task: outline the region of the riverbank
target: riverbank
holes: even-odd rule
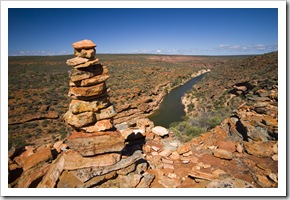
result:
[[[128,123],[130,125],[135,124],[137,120],[142,118],[146,118],[150,116],[156,112],[160,107],[160,106],[164,99],[164,97],[174,89],[178,87],[182,86],[192,79],[204,74],[210,71],[210,69],[202,69],[181,80],[182,81],[178,84],[174,85],[170,82],[162,84],[157,85],[152,91],[152,93],[147,97],[131,104],[126,104],[121,107],[122,108],[117,109],[118,114],[114,117],[113,122],[114,120],[114,124],[120,124],[124,122]]]

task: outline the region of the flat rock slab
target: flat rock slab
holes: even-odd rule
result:
[[[96,112],[101,109],[108,107],[110,104],[110,103],[107,96],[104,96],[95,101],[90,101],[76,100],[72,100],[69,106],[69,110],[74,114],[77,114],[85,112]]]
[[[87,61],[87,62],[76,64],[78,65],[74,65],[74,67],[75,69],[86,68],[92,65],[99,64],[99,60],[97,57],[96,59]],[[85,59],[84,57],[83,59]]]
[[[106,81],[109,77],[109,75],[97,75],[99,76],[94,76],[94,77],[78,81],[75,82],[71,81],[70,81],[69,85],[72,87],[83,87],[95,85]]]
[[[254,188],[254,186],[248,182],[245,181],[240,179],[230,177],[222,180],[214,180],[207,185],[206,188]]]
[[[100,95],[105,91],[106,87],[105,83],[100,83],[100,84],[92,86],[86,87],[70,87],[70,89],[68,95],[68,96],[72,96],[77,98],[80,97],[88,97]]]
[[[188,174],[188,176],[199,179],[209,180],[213,180],[219,177],[217,177],[217,176],[213,174],[200,171],[196,171],[198,170],[194,171],[190,171]]]
[[[79,152],[81,155],[85,156],[89,156],[111,152],[120,152],[125,146],[125,142],[120,132],[116,131],[96,132],[88,134],[88,133],[74,131],[67,139],[67,142],[70,148],[75,150]]]
[[[75,69],[74,67],[71,71],[71,73],[70,75],[71,81],[75,82],[78,81],[85,79],[91,78],[91,77],[99,75],[106,74],[108,73],[108,70],[106,66],[102,66],[101,64],[96,64],[85,68]]]
[[[80,169],[90,167],[94,167],[92,166],[99,167],[108,166],[116,164],[121,159],[121,155],[118,153],[108,153],[100,155],[98,155],[90,157],[84,157],[79,153],[75,151],[68,151],[63,155],[65,156],[65,160],[64,169],[71,170]]]
[[[272,146],[276,143],[274,141],[262,142],[249,142],[243,141],[244,147],[247,153],[258,157],[269,157],[273,155],[274,153]]]
[[[46,160],[52,159],[52,155],[51,152],[50,147],[46,147],[29,156],[24,159],[23,169],[24,171],[36,165],[41,162],[48,161]]]
[[[89,61],[89,59],[80,57],[73,57],[75,58],[68,59],[66,62],[67,65],[70,66],[74,66],[79,65],[85,63]]]
[[[135,151],[132,156],[130,156],[124,159],[121,159],[120,161],[113,165],[101,167],[97,166],[88,168],[84,168],[72,171],[77,178],[83,182],[86,182],[92,178],[97,176],[101,176],[111,172],[114,171],[116,171],[127,167],[133,164],[137,161],[144,158],[144,157],[141,151]]]
[[[112,128],[113,128],[113,124],[112,124],[110,119],[104,119],[106,120],[101,120],[96,122],[95,124],[91,126],[81,127],[80,129],[88,133],[90,133],[102,131],[108,130]]]

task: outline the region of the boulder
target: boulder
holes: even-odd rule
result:
[[[125,142],[120,132],[115,131],[97,132],[96,132],[89,134],[83,132],[79,132],[75,131],[67,138],[67,143],[71,149],[78,151],[81,155],[85,156],[89,156],[111,152],[120,152],[125,146]]]
[[[66,123],[67,123],[74,127],[79,128],[87,125],[92,124],[96,122],[96,118],[94,113],[92,112],[85,112],[78,114],[73,114],[72,112],[68,111],[64,114],[64,116],[63,117]]]
[[[77,98],[80,97],[88,97],[100,95],[105,91],[106,87],[105,83],[100,83],[100,84],[92,86],[86,87],[70,87],[70,89],[68,95],[69,97],[73,96]]]
[[[72,87],[82,87],[95,85],[106,81],[109,77],[109,75],[105,75],[107,74],[103,75],[99,75],[86,79],[85,79],[78,81],[74,82],[70,81],[69,86]]]
[[[156,127],[152,128],[152,132],[157,135],[162,137],[168,135],[169,133],[167,129],[161,126],[154,126]]]
[[[100,98],[96,101],[88,101],[76,100],[72,100],[69,106],[69,110],[74,114],[77,114],[85,112],[96,112],[101,109],[105,108],[111,104],[106,96],[101,98]]]
[[[78,41],[73,43],[72,46],[76,49],[90,49],[96,47],[96,43],[95,45],[91,40],[86,39],[84,40]]]

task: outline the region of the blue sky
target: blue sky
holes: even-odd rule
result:
[[[278,8],[252,8],[248,9],[238,8],[209,8],[205,9],[201,8],[157,8],[151,9],[131,8],[94,8],[90,9],[86,8],[59,8],[55,9],[49,8],[8,8],[8,55],[51,55],[72,54],[73,50],[72,43],[83,39],[90,39],[97,44],[97,53],[146,53],[169,54],[200,55],[226,55],[249,54],[260,54],[278,50]]]

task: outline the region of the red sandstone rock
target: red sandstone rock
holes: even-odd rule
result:
[[[222,158],[225,159],[230,160],[234,157],[233,156],[232,152],[222,149],[216,149],[213,151],[213,155],[216,157]]]
[[[82,182],[75,176],[70,172],[66,170],[60,175],[59,180],[57,184],[57,188],[74,188],[78,185],[80,185],[84,183]]]
[[[81,127],[80,129],[86,132],[90,133],[102,131],[108,130],[112,128],[113,128],[113,124],[112,124],[110,119],[104,119],[106,120],[101,120],[96,122],[95,125],[91,126]]]
[[[90,167],[97,167],[108,166],[116,164],[119,160],[120,161],[121,156],[120,153],[108,153],[91,157],[84,157],[79,153],[75,151],[69,150],[71,151],[67,151],[64,155],[65,162],[64,165],[64,169],[71,170],[80,169]]]
[[[172,154],[168,157],[172,160],[174,160],[174,161],[179,159],[180,157],[178,153],[176,152],[172,152]]]
[[[96,50],[94,49],[96,48],[91,48],[93,49],[74,49],[74,55],[79,57],[88,58],[90,59],[95,57]]]
[[[159,153],[160,156],[167,157],[171,155],[172,151],[168,149],[166,149],[162,151]]]
[[[86,39],[84,40],[78,41],[73,43],[72,46],[76,49],[90,49],[96,47],[96,43],[95,45],[91,40]]]
[[[92,86],[86,87],[70,87],[70,89],[68,95],[69,96],[73,96],[77,98],[80,97],[87,97],[100,95],[105,91],[106,87],[105,83],[100,83],[100,84]]]
[[[154,179],[155,177],[154,175],[146,172],[143,174],[142,174],[143,176],[140,182],[137,186],[137,188],[149,188],[150,186],[150,185]]]
[[[77,128],[79,128],[87,125],[92,124],[96,122],[96,118],[94,113],[92,112],[85,112],[78,114],[73,114],[72,112],[68,111],[64,114],[63,118],[64,117],[65,122]]]
[[[275,142],[271,141],[267,142],[249,142],[243,141],[244,147],[247,153],[258,157],[269,157],[274,154],[273,149],[272,147]]]
[[[29,169],[24,172],[19,179],[17,183],[16,188],[28,188],[31,184],[32,182],[41,177],[45,175],[49,168],[50,167],[49,164],[45,163],[47,164],[37,166]]]
[[[63,143],[63,141],[59,141],[57,142],[53,145],[53,149],[54,147],[59,154],[61,151],[60,147]]]
[[[55,186],[56,182],[58,179],[64,168],[65,159],[64,158],[64,154],[60,154],[57,158],[57,159],[53,161],[53,162],[50,166],[47,173],[44,176],[42,180],[37,186],[37,188],[52,188]]]
[[[79,65],[85,63],[89,61],[89,59],[80,57],[76,57],[72,58],[68,60],[67,60],[66,64],[70,66],[74,66]]]
[[[125,147],[124,140],[120,133],[116,131],[96,132],[89,134],[83,132],[79,132],[75,131],[67,138],[67,142],[70,148],[75,150],[76,151],[77,151],[84,156],[89,156],[110,152],[116,152],[120,151]]]
[[[86,79],[99,75],[103,75],[108,73],[108,70],[106,66],[103,66],[99,64],[95,64],[97,65],[92,65],[88,67],[84,70],[75,69],[75,68],[71,70],[71,74],[70,75],[71,81],[75,82],[80,81],[84,79]]]
[[[130,173],[130,174],[125,176],[121,175],[120,174],[116,180],[117,181],[118,181],[121,188],[135,188],[139,183],[142,177],[142,176],[138,174]]]
[[[23,168],[24,171],[36,165],[41,162],[48,161],[46,160],[52,159],[52,155],[51,152],[50,147],[46,147],[42,149],[29,156],[24,159]]]
[[[188,176],[195,178],[207,180],[213,180],[219,177],[217,177],[217,176],[213,174],[200,171],[196,171],[198,170],[194,171],[190,171],[188,174]]]
[[[99,109],[106,108],[110,103],[107,97],[104,97],[100,98],[96,101],[88,101],[76,100],[72,100],[69,106],[69,110],[74,114],[76,114],[86,112],[97,112]]]
[[[177,153],[181,154],[179,155],[189,152],[191,149],[191,144],[189,143],[187,143],[185,144],[177,149],[177,151],[176,149]]]
[[[78,86],[76,87],[82,87],[96,85],[100,83],[105,82],[109,77],[109,75],[98,75],[91,78],[85,79],[84,79],[80,81],[74,82],[70,81],[69,85],[72,87]]]
[[[235,149],[235,144],[231,141],[220,141],[219,143],[218,141],[218,145],[217,143],[219,149],[223,149],[231,152],[234,152],[236,148]]]
[[[92,65],[98,64],[99,63],[99,59],[97,57],[96,59],[89,61],[83,62],[85,63],[80,63],[76,65],[74,65],[74,67],[75,69],[86,68]]]

